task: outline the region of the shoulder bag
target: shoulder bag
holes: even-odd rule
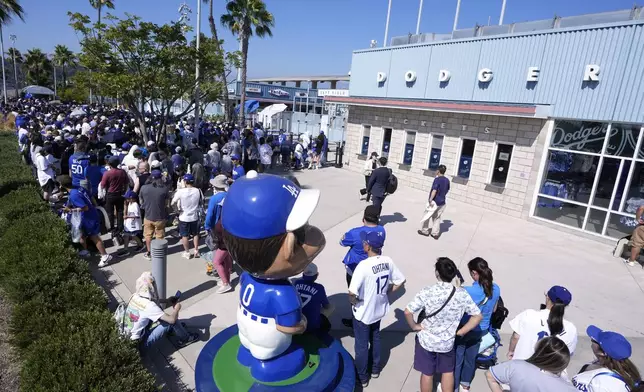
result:
[[[432,313],[428,316],[425,313],[425,309],[421,310],[419,314],[417,323],[421,323],[426,319],[433,317],[442,311],[452,298],[454,296],[456,289],[456,287],[452,286],[452,290],[450,294],[446,300],[440,308]]]

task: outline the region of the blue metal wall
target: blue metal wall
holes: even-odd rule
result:
[[[294,98],[296,93],[300,93],[307,94],[307,88],[301,88],[261,83],[252,83],[248,82],[246,88],[258,88],[262,91],[258,93],[246,91],[246,100],[250,100],[255,99],[259,100],[266,99],[280,101],[284,103],[293,103]],[[315,101],[319,105],[323,102],[323,98],[317,98],[317,90],[311,89],[309,92],[309,100],[312,105]],[[235,82],[237,83],[232,85],[235,87],[235,96],[241,96],[241,82]],[[281,90],[289,94],[288,95],[278,96],[269,93],[273,90]],[[297,98],[297,102],[300,103],[307,98],[305,96]]]
[[[353,55],[350,86],[350,96],[429,99],[552,105],[549,114],[553,117],[644,123],[644,21],[640,20],[583,28],[561,29],[521,34],[478,38],[435,43],[356,51]],[[582,82],[584,71],[587,64],[598,64],[601,69],[599,82]],[[488,67],[495,73],[491,83],[478,83],[477,71]],[[540,67],[539,81],[534,83],[527,82],[528,67]],[[405,84],[404,73],[410,70],[417,72],[417,81],[413,84]],[[448,83],[440,83],[438,79],[440,69],[450,70],[451,78]],[[376,81],[377,72],[386,72],[387,81],[380,85]]]

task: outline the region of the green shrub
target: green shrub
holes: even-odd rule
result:
[[[30,168],[19,163],[11,166],[5,164],[0,166],[0,198],[12,191],[24,186],[33,185],[36,183]],[[4,155],[0,154],[0,158]]]
[[[113,321],[107,312],[90,311],[86,312],[71,311],[61,316],[51,327],[51,333],[43,337],[33,344],[25,356],[21,376],[21,390],[30,392],[51,391],[79,392],[92,391],[156,391],[155,380],[141,365],[139,356],[130,343],[118,336]]]
[[[49,209],[48,205],[42,200],[38,189],[34,186],[25,186],[9,193],[2,198],[2,203],[0,203],[0,236],[3,232],[12,221],[18,220],[34,213],[43,213]]]

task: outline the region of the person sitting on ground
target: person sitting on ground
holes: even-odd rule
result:
[[[143,272],[136,282],[136,292],[131,298],[128,304],[125,312],[124,319],[127,329],[131,331],[130,339],[139,343],[139,347],[143,349],[148,349],[171,330],[178,339],[178,344],[181,348],[195,341],[200,337],[197,333],[191,333],[187,331],[183,323],[178,322],[179,312],[181,309],[181,305],[176,298],[170,298],[169,301],[172,306],[172,310],[170,314],[164,312],[160,306],[156,284],[151,272]],[[158,321],[158,324],[154,327],[151,326]]]
[[[639,265],[638,260],[639,256],[644,245],[644,217],[642,216],[644,213],[644,206],[640,206],[636,212],[636,219],[637,225],[633,231],[631,238],[632,244],[630,257],[624,260],[626,264],[632,267]]]
[[[90,238],[95,244],[101,256],[98,266],[101,268],[107,266],[112,257],[106,251],[102,240],[100,236],[100,218],[97,210],[93,204],[89,195],[86,191],[73,188],[71,176],[63,175],[59,177],[60,186],[69,193],[68,203],[65,209],[66,212],[75,211],[81,211],[81,230],[83,234],[80,242],[84,249],[80,252],[81,256],[88,256],[86,238]]]
[[[293,282],[293,284],[301,297],[302,307],[302,311],[307,320],[307,327],[306,332],[323,336],[329,333],[331,326],[329,318],[335,307],[329,301],[324,286],[316,282],[318,275],[318,268],[314,263],[310,263],[305,269],[301,278]]]
[[[203,195],[200,189],[194,186],[195,179],[192,174],[186,174],[183,178],[186,187],[176,191],[172,199],[171,204],[176,207],[180,211],[179,220],[179,232],[184,250],[182,257],[187,259],[191,258],[189,242],[189,237],[192,236],[194,245],[194,258],[200,257],[198,250],[199,244],[199,234],[200,230],[199,213],[203,199]]]
[[[124,195],[125,200],[124,213],[124,232],[123,234],[125,255],[130,253],[130,241],[135,240],[137,248],[135,252],[139,252],[146,248],[142,240],[142,223],[140,210],[138,202],[138,195],[130,189]]]
[[[593,363],[585,365],[578,374],[572,380],[573,385],[580,391],[595,392],[644,392],[644,385],[639,371],[630,359],[632,352],[631,343],[621,334],[609,331],[603,331],[597,327],[592,325],[587,328],[587,334],[591,339],[591,347],[596,359]]]
[[[533,354],[525,360],[513,360],[491,367],[486,373],[487,382],[491,392],[503,392],[502,384],[510,385],[510,391],[525,392],[572,392],[577,390],[562,376],[570,361],[570,352],[565,342],[556,337],[545,337],[536,344]]]

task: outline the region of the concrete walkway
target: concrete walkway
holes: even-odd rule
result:
[[[565,317],[576,325],[581,335],[589,324],[620,332],[629,337],[634,346],[634,360],[644,371],[644,314],[637,305],[644,300],[644,269],[626,267],[619,259],[613,258],[611,246],[536,224],[448,200],[448,207],[443,215],[442,234],[440,240],[419,236],[416,232],[427,196],[424,192],[402,187],[384,201],[382,219],[388,234],[383,253],[393,258],[407,278],[405,290],[393,300],[391,310],[382,322],[383,357],[386,363],[380,378],[372,381],[366,390],[385,391],[419,391],[419,373],[413,369],[414,334],[410,333],[402,314],[406,305],[422,287],[436,282],[433,266],[437,257],[446,256],[454,259],[465,277],[469,276],[466,265],[471,258],[481,256],[489,262],[511,318],[526,308],[538,309],[548,288],[556,284],[565,286],[573,293],[573,301],[567,310]],[[170,391],[194,388],[194,365],[201,349],[209,338],[235,322],[238,292],[216,295],[216,283],[205,274],[205,263],[203,259],[186,260],[180,257],[182,249],[178,239],[169,236],[168,279],[168,295],[181,289],[183,307],[179,316],[189,325],[200,328],[203,334],[202,341],[178,351],[166,340],[159,347],[160,355],[151,354],[147,360]],[[337,309],[331,318],[334,335],[340,339],[349,352],[353,353],[353,338],[350,331],[339,320],[350,315],[344,269],[341,262],[346,252],[338,243],[343,234],[353,227],[360,226],[365,202],[359,200],[358,190],[364,182],[364,177],[342,169],[328,168],[295,174],[303,185],[321,189],[321,201],[310,222],[323,230],[328,244],[316,261],[320,271],[320,281]],[[102,271],[96,271],[95,276],[108,287],[115,298],[128,299],[141,272],[150,269],[150,263],[140,255],[117,262]],[[581,338],[569,369],[569,374],[576,374],[581,365],[593,359],[588,337]],[[500,358],[505,359],[510,330],[508,320],[501,331],[505,346],[501,348]],[[488,391],[483,374],[478,371],[472,391]],[[236,273],[232,283],[237,284]]]

